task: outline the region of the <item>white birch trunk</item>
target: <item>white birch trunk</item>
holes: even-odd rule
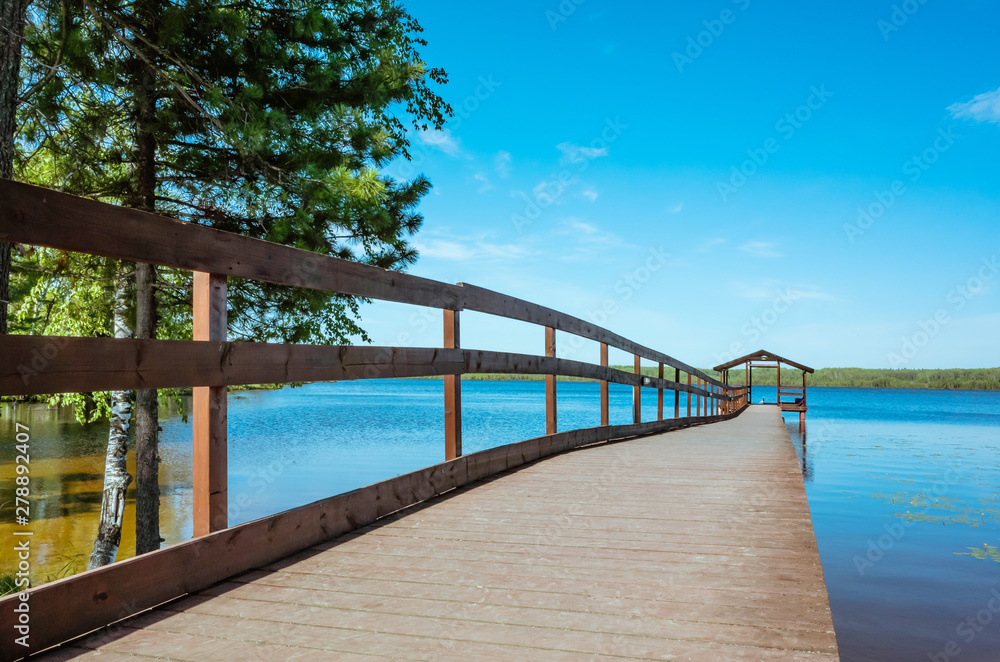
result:
[[[112,396],[112,407],[100,521],[92,555],[87,566],[88,570],[114,562],[120,543],[127,489],[133,479],[127,472],[127,445],[132,409],[129,391],[113,391]],[[122,264],[115,294],[114,331],[115,338],[130,338],[132,334],[126,319],[130,300],[129,289],[128,264]]]

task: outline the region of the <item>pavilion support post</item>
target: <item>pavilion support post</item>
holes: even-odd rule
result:
[[[550,435],[557,433],[557,397],[556,374],[546,375],[546,434]],[[556,358],[556,329],[553,327],[546,327],[545,336],[545,357]]]
[[[600,385],[600,398],[601,420],[601,426],[607,426],[610,424],[609,419],[609,382],[606,380],[601,380]],[[601,366],[608,367],[608,343],[601,343],[600,354]]]
[[[637,424],[641,423],[642,416],[641,412],[641,361],[640,356],[636,354],[634,357],[634,373],[639,377],[640,385],[634,386],[633,391],[633,415],[634,423]]]
[[[680,418],[680,391],[676,390],[674,392],[674,418]],[[679,384],[680,382],[680,369],[675,367],[675,377],[674,381]]]
[[[450,461],[462,455],[461,375],[445,375],[444,380],[445,440],[445,460]],[[447,349],[460,349],[460,311],[444,309],[443,313],[444,327],[444,340],[443,347]]]
[[[664,391],[662,385],[658,388],[657,411],[658,421],[662,421],[664,417]],[[660,380],[664,380],[664,364],[659,362],[658,376]]]
[[[776,379],[777,383],[777,403],[780,410],[781,402],[781,365],[780,360],[777,364],[777,375]]]
[[[199,537],[228,527],[227,397],[227,386],[193,387],[192,417],[193,439],[193,536]],[[194,272],[193,293],[193,341],[227,341],[227,280],[225,275]]]

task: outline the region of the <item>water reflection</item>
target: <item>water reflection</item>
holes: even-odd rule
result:
[[[15,422],[29,427],[30,470],[29,529],[32,533],[32,583],[38,584],[78,572],[85,568],[97,529],[101,502],[108,427],[106,423],[77,424],[71,408],[52,408],[42,405],[0,404],[0,438],[4,451],[0,458],[0,539],[10,540],[14,529],[15,503],[12,497],[15,489],[14,448],[8,441],[15,438]],[[190,456],[167,444],[161,451],[164,461],[161,465],[161,529],[168,543],[175,543],[191,537],[191,527],[186,515],[190,510]],[[127,494],[123,537],[118,559],[134,556],[135,545],[134,522],[134,482]],[[4,553],[0,577],[15,573],[15,559]],[[128,458],[128,470],[133,476],[135,471],[134,453],[130,451]],[[172,412],[164,411],[168,419]]]
[[[813,470],[807,440],[808,423],[798,423],[796,419],[794,423],[787,419],[785,421],[794,447],[802,468],[803,477],[806,482],[811,482],[813,479]]]

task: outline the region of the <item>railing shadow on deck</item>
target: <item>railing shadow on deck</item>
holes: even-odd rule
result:
[[[678,360],[578,318],[536,304],[466,284],[453,285],[360,264],[14,182],[0,179],[0,238],[7,241],[194,271],[194,332],[192,341],[26,336],[0,336],[0,395],[31,395],[69,392],[194,387],[194,539],[28,590],[30,633],[28,648],[13,644],[22,593],[0,600],[3,659],[15,659],[65,641],[306,548],[446,492],[545,457],[584,446],[725,420],[738,416],[748,405],[745,388],[731,387]],[[226,399],[228,385],[429,376],[444,375],[445,462],[395,478],[234,527],[228,527]],[[226,279],[239,278],[442,309],[444,340],[441,348],[288,345],[226,341]],[[546,375],[546,436],[462,455],[461,375],[481,372]],[[460,313],[463,309],[545,326],[544,356],[462,349],[460,342]],[[600,427],[557,432],[557,375],[599,380],[601,419]],[[600,365],[556,358],[556,330],[600,342]],[[633,386],[633,424],[609,425],[609,382]],[[635,355],[635,371],[627,372],[607,367],[609,346]],[[641,401],[643,388],[657,391],[657,420],[641,422]],[[658,378],[640,375],[640,359],[659,363]],[[37,354],[46,358],[44,369],[27,372],[23,368]],[[664,418],[664,391],[674,392],[673,417]],[[680,394],[689,393],[682,418]],[[674,370],[673,380],[664,379],[666,367]]]

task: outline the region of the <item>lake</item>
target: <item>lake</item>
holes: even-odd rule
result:
[[[797,415],[786,419],[803,471],[843,660],[847,661],[959,660],[996,662],[1000,650],[1000,392],[978,392],[812,388],[805,441],[798,433]],[[310,385],[276,391],[237,392],[230,395],[230,523],[239,524],[438,462],[444,458],[442,382],[433,380],[383,380]],[[76,425],[70,413],[41,406],[11,405],[0,410],[0,439],[13,441],[15,421],[30,427],[35,582],[46,581],[80,570],[89,555],[99,511],[107,425]],[[544,383],[465,381],[463,385],[464,449],[471,452],[544,434]],[[162,413],[162,529],[168,545],[191,537],[191,428],[175,411]],[[597,383],[559,383],[559,429],[599,425]],[[631,388],[611,384],[611,423],[631,423]],[[2,495],[13,495],[12,443],[4,443]],[[3,496],[0,537],[9,540],[14,504]],[[655,391],[644,390],[643,420],[656,417]],[[134,534],[127,528],[119,558],[134,554]],[[754,387],[755,399],[775,400],[775,388]],[[667,392],[667,414],[673,411],[672,393]],[[10,574],[8,554],[0,574]]]

